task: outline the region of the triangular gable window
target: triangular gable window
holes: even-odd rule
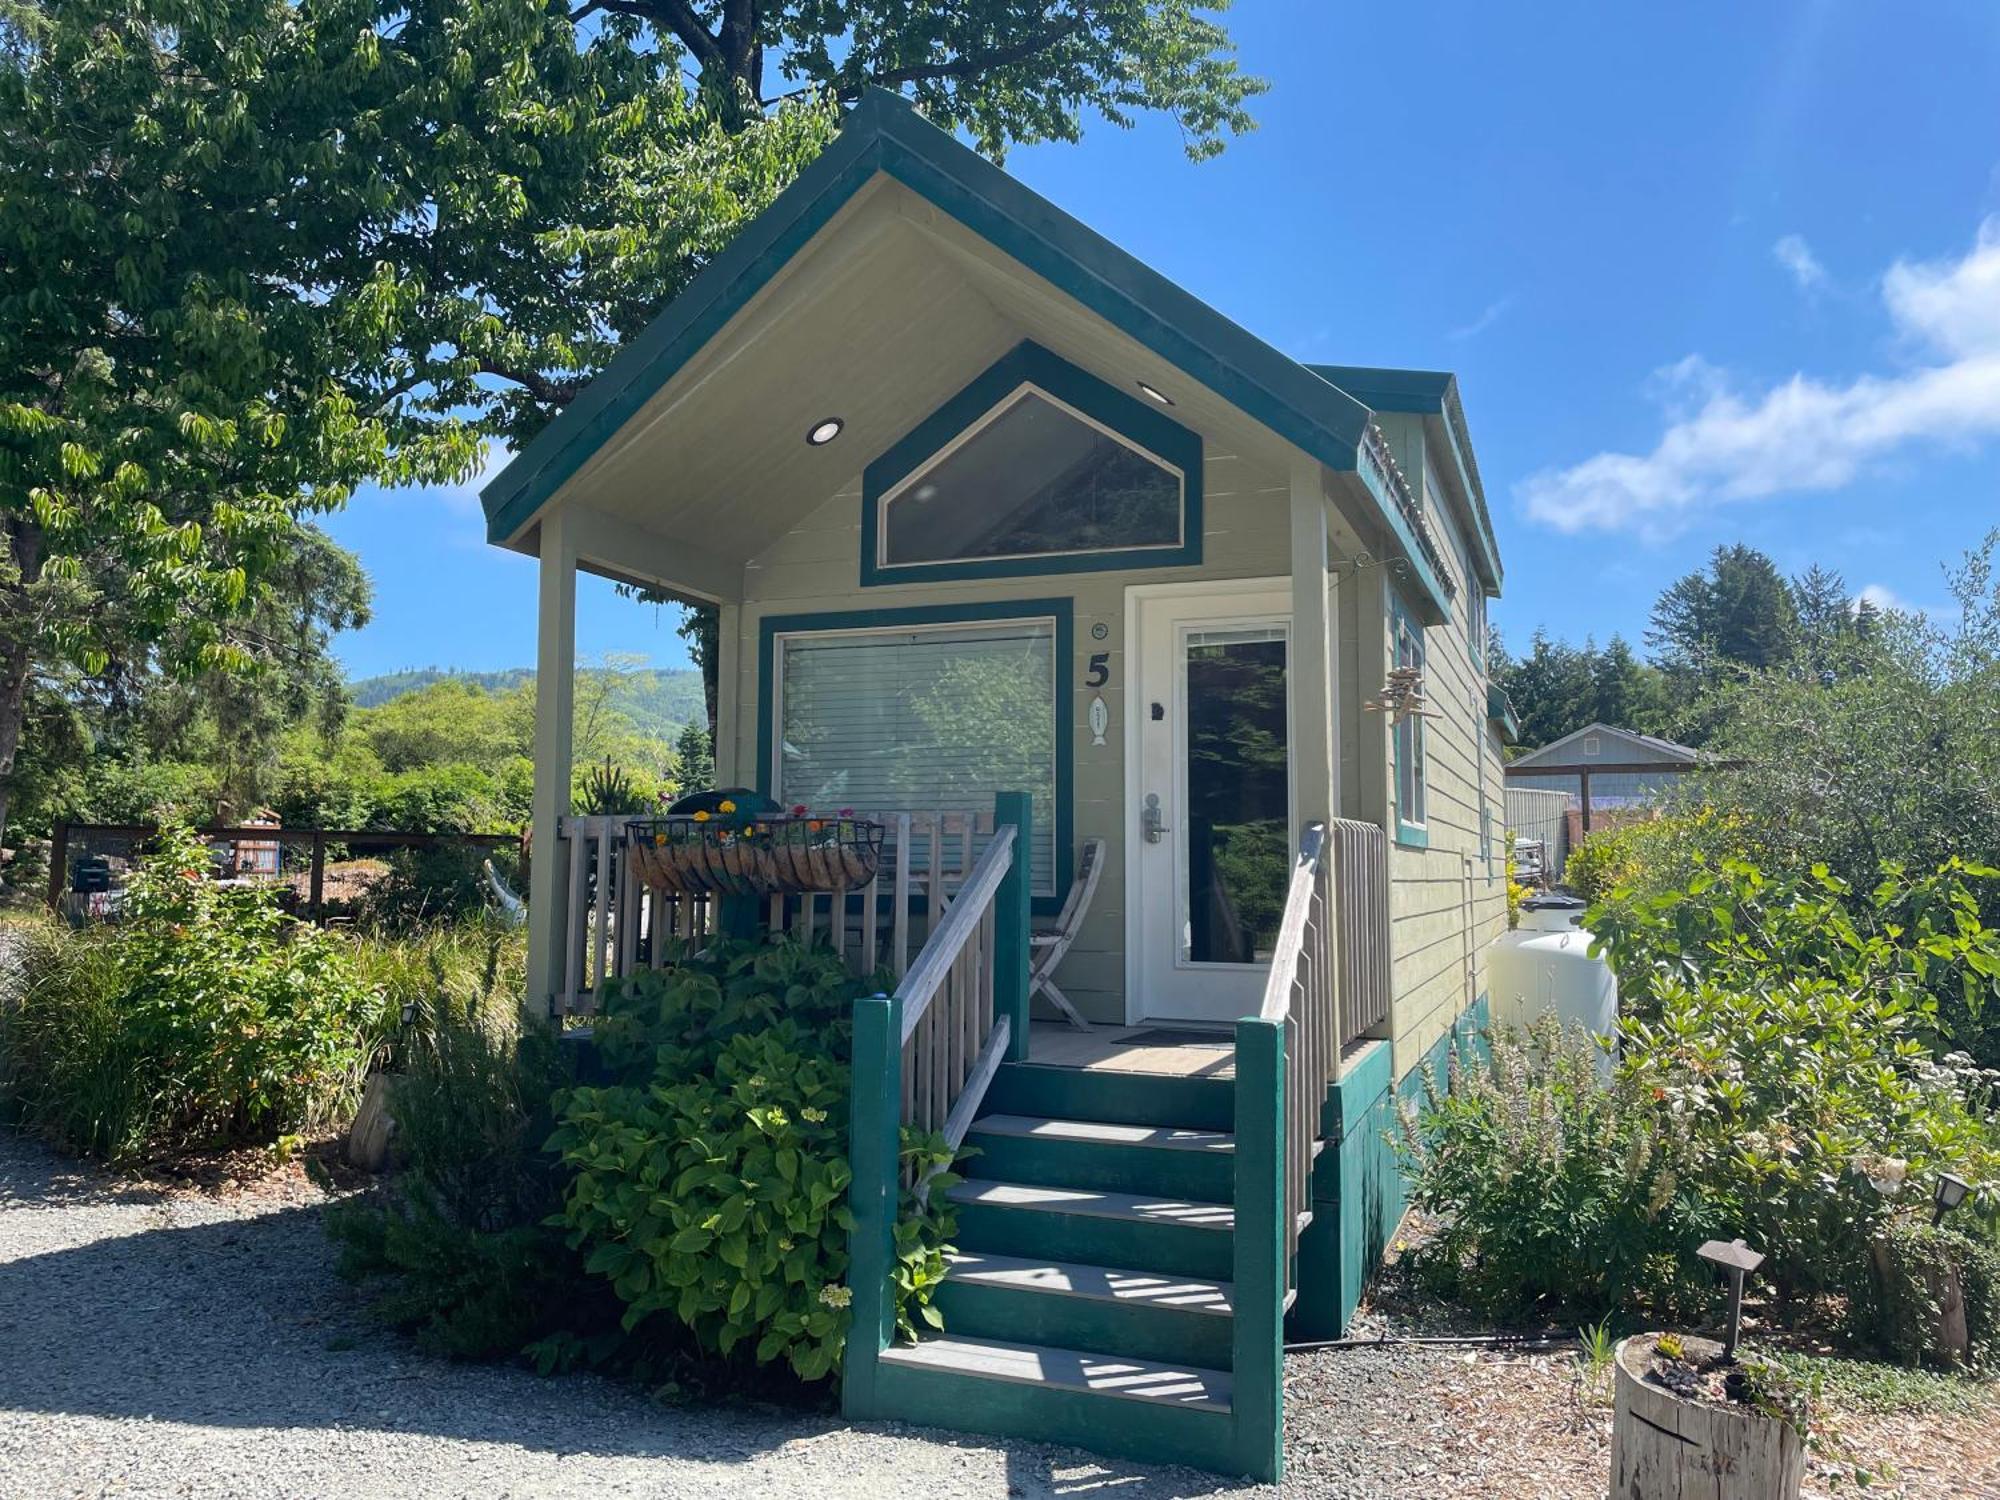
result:
[[[868,471],[865,582],[888,582],[914,577],[967,577],[1182,564],[1199,560],[1199,438],[1034,345],[1022,345]]]

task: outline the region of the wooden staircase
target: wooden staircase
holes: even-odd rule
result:
[[[907,1419],[996,1434],[1065,1441],[1110,1454],[1245,1473],[1259,1468],[1235,1413],[1235,1139],[1230,1130],[1234,1084],[1225,1080],[1143,1078],[1148,1087],[1105,1091],[1102,1075],[1027,1064],[1002,1066],[967,1137],[969,1178],[948,1192],[957,1210],[956,1252],[936,1299],[946,1331],[883,1351],[878,1383],[882,1398]]]
[[[1231,1076],[1155,1074],[1038,1062],[1029,1054],[1026,862],[1028,799],[1012,792],[996,799],[995,837],[894,994],[855,1002],[851,1144],[852,1314],[842,1368],[842,1410],[857,1418],[888,1418],[1073,1445],[1153,1463],[1177,1462],[1274,1483],[1282,1476],[1283,1328],[1300,1286],[1301,1236],[1311,1221],[1325,1110],[1345,1039],[1358,1034],[1335,986],[1324,825],[1304,831],[1260,1008],[1233,1026]],[[969,1178],[948,1190],[957,1211],[956,1250],[935,1300],[946,1327],[910,1345],[897,1344],[894,1283],[901,1203],[915,1183],[899,1158],[899,1131],[913,1127],[973,1149]],[[1333,1285],[1323,1237],[1296,1318],[1323,1327]],[[1356,836],[1384,870],[1382,830],[1357,826]]]

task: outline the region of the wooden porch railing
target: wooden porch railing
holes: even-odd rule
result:
[[[850,1415],[874,1414],[876,1369],[895,1329],[896,1231],[904,1189],[915,1189],[920,1201],[927,1185],[901,1162],[902,1129],[939,1132],[953,1149],[961,1144],[1001,1063],[1027,1056],[1030,934],[1030,805],[1026,793],[1006,793],[996,799],[993,836],[893,994],[858,1001],[854,1016],[850,1167],[852,1317],[843,1368],[843,1409]]]
[[[995,832],[992,810],[860,812],[886,826],[883,864],[869,884],[850,891],[769,897],[769,927],[835,945],[858,975],[884,966],[899,980],[910,969],[912,947],[942,920],[974,868],[976,850]],[[626,857],[630,817],[620,816],[569,816],[559,822],[557,858],[563,862],[566,895],[558,985],[550,1007],[557,1015],[588,1014],[598,1010],[602,983],[646,967],[657,968],[717,930],[718,904],[712,897],[652,891],[630,877]]]
[[[1295,1279],[1301,1230],[1313,1208],[1312,1179],[1326,1105],[1346,1048],[1387,1020],[1389,1011],[1387,840],[1381,828],[1344,819],[1305,829],[1290,882],[1264,996],[1257,1014],[1237,1022],[1235,1040],[1234,1400],[1239,1419],[1262,1431],[1281,1420],[1283,1320]]]
[[[1390,1016],[1391,982],[1390,916],[1386,833],[1381,826],[1347,819],[1332,819],[1327,835],[1332,864],[1330,887],[1342,1048],[1386,1024]]]

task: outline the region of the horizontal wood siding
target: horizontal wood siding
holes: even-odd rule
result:
[[[1471,571],[1462,524],[1449,512],[1449,492],[1425,496],[1425,515],[1444,550],[1458,591],[1448,622],[1425,630],[1427,702],[1437,715],[1425,721],[1428,846],[1390,843],[1393,1067],[1397,1079],[1413,1068],[1486,989],[1486,950],[1505,929],[1504,797],[1500,741],[1486,719],[1486,679],[1469,642]],[[1420,489],[1424,470],[1424,427],[1421,417],[1384,414],[1379,420],[1413,489]],[[1392,806],[1386,716],[1367,714],[1358,734],[1382,744],[1380,803]],[[1373,658],[1378,686],[1391,664],[1386,634]],[[1436,462],[1434,481],[1441,491],[1452,482],[1450,465]],[[1491,849],[1482,844],[1481,789]],[[1371,755],[1358,755],[1354,768],[1365,776]],[[1379,689],[1363,683],[1364,697]]]
[[[748,785],[758,780],[757,714],[767,689],[759,679],[759,630],[765,616],[1068,597],[1074,607],[1072,682],[1073,843],[1097,836],[1107,841],[1103,873],[1088,918],[1060,970],[1060,983],[1088,1020],[1116,1023],[1124,1019],[1125,833],[1123,745],[1128,664],[1124,639],[1125,589],[1136,584],[1288,575],[1289,491],[1286,475],[1233,452],[1219,451],[1211,438],[1204,460],[1204,563],[1200,566],[860,587],[861,485],[859,475],[751,561],[746,570],[746,599],[737,620],[735,734],[721,765],[730,779]],[[1110,713],[1104,745],[1093,745],[1088,722],[1089,701],[1101,694]],[[1088,686],[1090,658],[1105,653],[1110,677],[1102,689]],[[1034,821],[1044,825],[1052,810],[1036,807]]]

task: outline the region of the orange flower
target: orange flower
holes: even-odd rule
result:
[[[693,820],[697,822],[705,822],[709,820],[710,814],[705,810],[697,810],[692,815]]]
[[[725,799],[718,804],[718,810],[725,814],[737,811],[737,806],[733,800]]]

